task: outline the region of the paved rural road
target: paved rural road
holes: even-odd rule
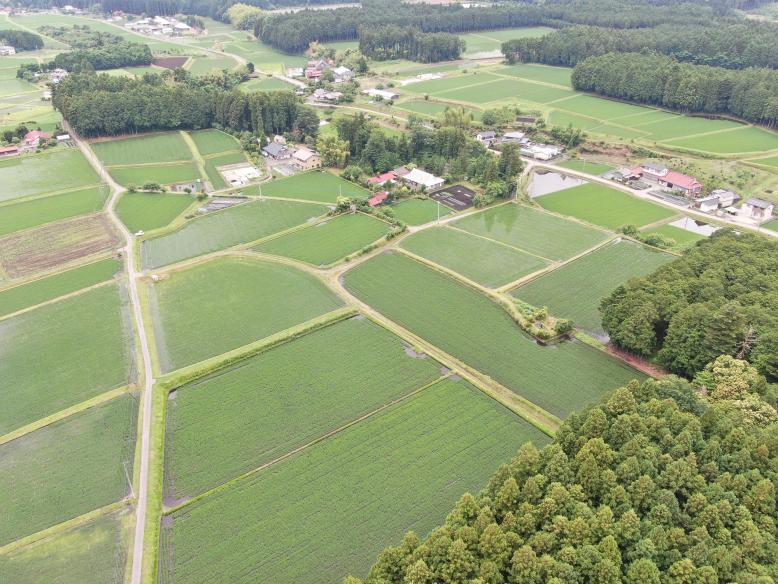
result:
[[[114,212],[117,199],[127,190],[114,181],[90,148],[73,130],[68,123],[63,121],[63,126],[71,135],[84,155],[96,171],[109,186],[111,193],[106,210],[109,217],[123,237],[125,243],[124,252],[130,299],[135,325],[140,341],[143,372],[142,411],[141,454],[138,492],[136,498],[136,518],[132,561],[131,584],[141,584],[142,576],[144,541],[148,496],[150,446],[151,442],[150,437],[152,417],[152,391],[154,383],[150,352],[138,294],[138,279],[140,275],[135,265],[134,244],[134,237]]]

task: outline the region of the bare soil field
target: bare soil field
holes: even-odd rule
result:
[[[172,70],[181,67],[188,61],[189,57],[183,56],[178,56],[176,57],[158,57],[153,59],[153,65],[160,67],[167,68]]]
[[[55,223],[22,232],[0,239],[0,266],[10,278],[18,278],[42,272],[90,256],[108,251],[118,244],[118,237],[106,216],[102,214],[96,214]]]

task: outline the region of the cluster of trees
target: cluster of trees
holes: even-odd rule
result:
[[[699,243],[680,258],[662,267],[647,277],[634,279],[619,287],[601,302],[603,325],[616,345],[634,353],[656,360],[671,371],[692,378],[718,355],[727,355],[747,360],[772,382],[778,380],[778,242],[750,234],[740,234],[721,229],[709,239]]]
[[[32,51],[42,49],[44,44],[41,36],[33,33],[21,30],[2,29],[0,32],[0,44],[14,47],[18,51]]]
[[[748,67],[778,67],[778,26],[769,22],[742,21],[723,23],[715,21],[707,25],[665,24],[656,27],[630,30],[585,26],[576,26],[564,28],[539,38],[514,39],[503,43],[502,51],[509,62],[539,62],[551,65],[573,66],[586,58],[614,52],[640,52],[649,51],[671,56],[679,61],[727,68],[740,69]]]
[[[301,104],[292,91],[257,92],[247,93],[234,88],[241,79],[236,74],[222,73],[197,77],[188,76],[186,71],[178,70],[175,74],[167,72],[161,75],[147,74],[139,79],[90,74],[77,74],[68,76],[55,87],[53,104],[80,134],[87,136],[110,135],[158,130],[220,127],[233,131],[267,135],[291,133],[301,140],[318,132],[318,115],[309,107]]]
[[[359,33],[359,49],[366,56],[375,60],[404,59],[427,63],[458,59],[465,48],[465,41],[455,34],[443,32],[427,33],[413,27],[386,26],[375,28],[360,28]]]
[[[229,21],[236,29],[253,31],[258,22],[263,17],[263,10],[259,7],[244,3],[236,3],[229,7],[226,12],[226,16]]]
[[[540,449],[527,442],[509,463],[500,467],[479,495],[464,494],[442,524],[423,540],[410,531],[397,546],[382,551],[364,584],[506,584],[618,583],[639,584],[712,584],[717,582],[766,583],[778,578],[776,530],[776,485],[778,481],[778,415],[773,405],[758,393],[766,384],[746,363],[732,359],[714,363],[707,372],[707,398],[698,393],[699,387],[672,376],[658,381],[634,382],[607,395],[601,403],[565,421],[552,443]],[[357,578],[347,577],[343,584],[362,584]]]
[[[733,115],[746,120],[772,127],[778,124],[778,71],[761,68],[736,70],[677,62],[673,58],[659,55],[636,53],[611,53],[602,56],[588,58],[577,65],[573,71],[572,80],[574,88],[616,98],[660,106],[684,112]]]

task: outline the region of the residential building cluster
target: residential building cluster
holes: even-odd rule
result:
[[[290,67],[285,70],[288,77],[305,77],[308,81],[317,82],[327,70],[331,71],[333,76],[333,83],[337,84],[351,81],[354,77],[353,71],[344,66],[335,66],[333,59],[318,58],[307,61],[305,68],[299,67]]]
[[[321,157],[317,152],[306,147],[296,148],[287,144],[285,139],[281,136],[275,136],[262,150],[263,156],[272,161],[283,162],[287,161],[296,168],[301,171],[314,169],[321,167]]]
[[[475,134],[475,139],[482,143],[488,148],[498,147],[504,144],[513,143],[519,144],[520,148],[520,152],[522,156],[545,161],[551,160],[559,156],[564,152],[564,148],[554,145],[536,142],[529,139],[524,132],[518,131],[510,131],[500,135],[494,131],[483,131]]]
[[[150,35],[177,36],[192,35],[196,33],[195,29],[184,23],[172,18],[167,18],[159,16],[153,16],[129,22],[124,26],[135,32]]]

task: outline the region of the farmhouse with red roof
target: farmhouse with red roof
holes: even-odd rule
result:
[[[378,193],[377,193],[372,197],[368,199],[368,202],[371,207],[376,207],[380,205],[385,202],[389,195],[388,191],[383,191]]]
[[[674,171],[670,170],[665,167],[651,163],[645,163],[638,167],[631,169],[633,173],[639,176],[646,181],[658,184],[667,189],[675,191],[682,191],[685,196],[690,197],[696,197],[701,193],[703,186],[696,178]]]
[[[370,185],[383,184],[389,182],[393,182],[397,177],[394,171],[390,171],[369,178],[367,181]]]
[[[24,137],[24,145],[29,148],[38,148],[41,139],[47,139],[51,138],[51,134],[39,130],[35,130],[27,133]]]

